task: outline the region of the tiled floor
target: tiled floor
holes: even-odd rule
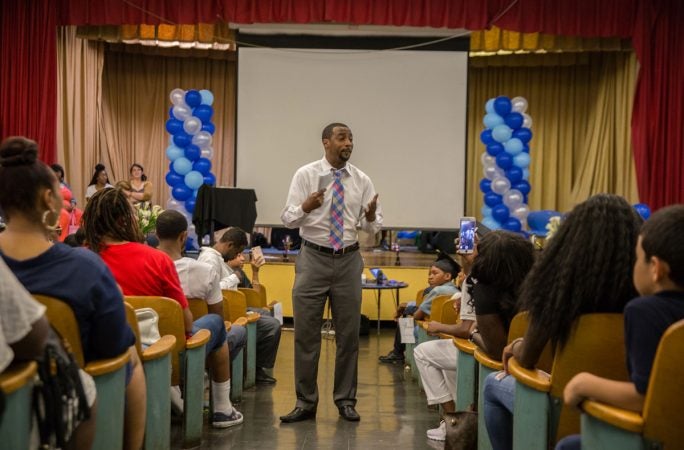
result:
[[[340,419],[332,398],[332,387],[334,368],[335,340],[323,339],[319,370],[319,391],[321,395],[316,421],[308,421],[292,424],[281,424],[278,417],[287,413],[294,407],[295,399],[293,376],[293,345],[294,335],[292,331],[283,331],[278,358],[274,373],[279,382],[273,387],[258,386],[255,390],[244,391],[242,403],[237,407],[245,416],[245,424],[226,430],[217,430],[205,425],[201,449],[406,449],[443,448],[442,444],[426,440],[424,431],[438,425],[438,412],[427,407],[424,394],[420,392],[417,383],[411,380],[410,372],[405,372],[402,365],[388,365],[378,363],[378,356],[386,353],[392,348],[393,330],[384,328],[380,336],[375,335],[375,330],[373,326],[370,337],[361,337],[359,364],[358,399],[357,408],[362,420],[355,424]],[[180,444],[180,425],[174,422],[172,444],[176,449]]]

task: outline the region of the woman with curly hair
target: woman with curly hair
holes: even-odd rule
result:
[[[111,188],[113,187],[109,182],[108,176],[104,165],[98,163],[95,167],[94,173],[88,186],[87,187],[85,196],[87,201],[97,192],[103,189]]]
[[[632,280],[632,269],[635,257],[634,248],[642,220],[624,198],[608,194],[598,194],[576,206],[564,220],[555,236],[551,239],[522,286],[521,309],[529,312],[530,324],[525,337],[514,341],[503,349],[504,368],[511,355],[525,368],[533,369],[548,341],[557,349],[563,347],[570,336],[574,323],[580,315],[594,313],[621,313],[628,301],[637,295]],[[512,429],[515,380],[510,376],[497,373],[487,377],[484,389],[484,414],[491,443],[495,450],[512,448]]]

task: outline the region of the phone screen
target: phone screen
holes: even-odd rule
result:
[[[472,253],[474,250],[475,241],[476,221],[474,217],[465,217],[460,220],[459,240],[458,253]]]

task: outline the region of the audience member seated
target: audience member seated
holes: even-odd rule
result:
[[[60,195],[60,186],[52,170],[37,159],[38,149],[35,142],[22,138],[9,138],[0,145],[0,204],[7,216],[7,230],[0,235],[0,254],[14,274],[29,292],[53,297],[63,301],[72,308],[80,329],[85,362],[114,357],[129,350],[131,357],[127,370],[125,435],[124,440],[126,448],[141,449],[145,422],[146,400],[145,378],[135,347],[135,336],[126,321],[122,296],[111,273],[97,255],[85,249],[74,249],[62,244],[54,244],[47,238],[56,227],[63,201]]]
[[[587,398],[641,413],[643,408],[651,371],[660,339],[669,326],[684,318],[684,222],[684,205],[676,205],[659,210],[653,214],[642,227],[636,246],[636,259],[633,272],[635,287],[641,296],[629,302],[624,310],[626,355],[630,381],[618,381],[606,379],[587,373],[579,373],[565,386],[564,395],[567,404],[577,406]],[[572,450],[581,448],[579,436],[570,436],[558,443],[556,450]]]
[[[277,380],[268,374],[266,370],[274,367],[281,336],[281,325],[279,321],[271,315],[269,310],[262,308],[247,307],[248,311],[258,312],[261,316],[257,321],[256,378],[256,382],[260,384],[275,384]],[[243,252],[236,254],[236,257],[226,262],[229,271],[238,277],[239,283],[234,289],[241,287],[252,287],[256,284],[259,284],[258,275],[260,266],[265,262],[263,256],[251,260],[253,279],[249,279],[242,269],[245,259]]]
[[[529,311],[530,324],[524,338],[517,339],[503,349],[502,360],[506,371],[508,359],[512,356],[524,367],[533,369],[548,341],[557,349],[562,347],[569,337],[574,323],[580,315],[599,312],[620,313],[626,304],[636,293],[631,277],[631,269],[634,263],[634,250],[641,219],[625,199],[614,195],[598,194],[578,205],[567,215],[553,238],[549,240],[522,286],[520,310]],[[493,448],[497,450],[512,448],[512,415],[515,393],[515,379],[504,371],[487,376],[484,389],[484,412],[487,429]]]
[[[76,203],[72,196],[71,192],[67,187],[63,186],[61,188],[61,193],[63,200],[63,207],[60,214],[59,225],[61,229],[61,233],[59,239],[60,242],[64,242],[67,236],[75,233],[80,227],[82,215],[82,210],[76,207]]]
[[[199,319],[194,323],[173,262],[166,254],[141,243],[142,237],[136,218],[125,194],[118,187],[97,192],[89,201],[83,214],[83,227],[85,231],[86,241],[92,250],[98,253],[110,269],[125,295],[138,296],[161,296],[168,297],[178,302],[183,310],[186,335],[190,336],[200,329],[207,329],[212,333],[207,348],[207,362],[211,370],[212,380],[213,412],[211,422],[215,428],[224,428],[240,424],[243,420],[243,415],[234,408],[230,400],[230,361],[223,318],[211,313]]]
[[[146,203],[151,202],[153,186],[151,182],[147,181],[147,177],[144,173],[144,169],[142,165],[135,163],[130,167],[130,178],[128,182],[128,188],[124,189],[124,193],[132,204],[135,205],[141,203]]]
[[[460,268],[456,262],[445,253],[440,253],[437,260],[433,263],[429,270],[428,279],[428,287],[425,289],[423,301],[418,308],[415,302],[404,303],[400,304],[395,314],[395,320],[401,317],[413,316],[417,320],[422,320],[429,316],[431,312],[432,301],[439,296],[446,295],[451,296],[459,291],[454,282]],[[387,363],[395,363],[404,361],[404,356],[405,344],[401,344],[401,335],[398,325],[397,327],[394,340],[394,347],[387,355],[379,357],[380,362]]]
[[[110,188],[114,188],[109,182],[108,176],[104,164],[96,164],[94,173],[86,190],[86,194],[85,196],[87,201],[97,192],[103,189]]]
[[[57,177],[61,187],[65,187],[71,191],[70,185],[66,182],[65,177],[65,172],[63,167],[59,164],[54,163],[50,166],[53,171]],[[71,199],[75,205],[77,202],[75,196]]]
[[[206,246],[201,248],[198,260],[206,263],[212,266],[220,276],[220,286],[222,290],[236,290],[240,280],[238,276],[224,263],[233,259],[242,252],[247,244],[246,233],[238,227],[232,227],[225,231],[213,247]]]
[[[455,325],[429,324],[428,332],[440,330],[461,338],[469,338],[479,347],[495,359],[499,359],[507,340],[508,330],[511,320],[517,312],[517,302],[519,287],[534,262],[534,249],[531,243],[518,234],[502,231],[495,231],[485,235],[478,243],[470,275],[463,284],[461,295],[461,322]],[[429,404],[440,404],[444,413],[455,412],[455,392],[457,351],[452,341],[442,339],[422,343],[414,349],[416,365],[419,369]],[[438,427],[427,431],[427,438],[444,442],[446,435],[446,427],[443,418]],[[471,254],[464,257],[468,269]]]
[[[224,318],[223,305],[223,297],[220,287],[220,279],[214,268],[207,264],[188,257],[183,257],[182,253],[185,248],[188,233],[187,228],[187,220],[179,211],[167,210],[159,215],[156,226],[159,243],[159,250],[167,254],[173,261],[179,277],[183,292],[187,298],[198,298],[206,301],[209,314],[214,314]],[[237,324],[232,324],[231,328],[227,333],[227,340],[232,361],[246,345],[247,333],[245,328]]]

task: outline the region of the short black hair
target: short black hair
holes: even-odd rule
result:
[[[245,231],[238,227],[231,227],[225,232],[224,232],[219,241],[222,243],[232,243],[238,247],[246,247],[248,243],[246,233]]]
[[[654,213],[641,227],[640,234],[642,239],[641,244],[647,260],[655,256],[667,263],[670,269],[669,278],[680,288],[684,289],[684,205],[679,204],[663,208]]]
[[[332,136],[333,131],[335,127],[343,127],[349,129],[350,129],[350,127],[343,123],[335,122],[337,123],[332,123],[328,125],[323,129],[322,134],[322,140],[326,139],[330,139]]]
[[[65,174],[64,170],[62,166],[56,163],[50,165],[51,169],[57,174],[58,172],[59,176],[58,177],[59,181],[62,181],[65,175]]]
[[[177,211],[173,210],[165,210],[158,216],[156,224],[156,234],[159,239],[164,240],[172,240],[178,238],[182,232],[187,231],[188,225],[187,220],[184,215]]]

